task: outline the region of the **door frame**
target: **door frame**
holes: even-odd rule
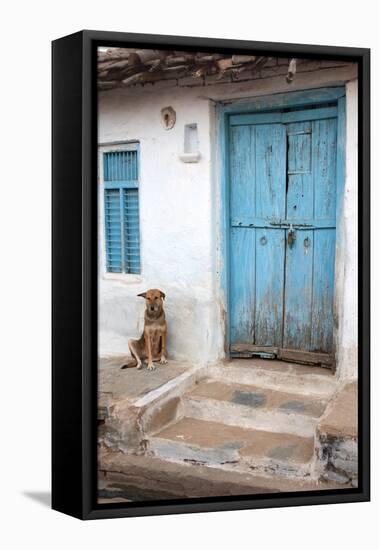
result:
[[[231,331],[230,314],[230,230],[229,226],[230,214],[229,173],[229,116],[237,114],[256,113],[279,110],[285,108],[310,107],[336,101],[338,113],[337,130],[336,187],[336,245],[334,280],[333,319],[333,354],[337,363],[337,333],[340,307],[342,298],[338,283],[343,264],[343,255],[339,252],[343,248],[344,230],[342,213],[345,181],[346,115],[346,86],[333,86],[327,87],[260,96],[246,100],[229,100],[221,101],[216,107],[218,146],[220,165],[220,283],[223,306],[222,316],[224,323],[224,348],[226,357],[230,358]]]

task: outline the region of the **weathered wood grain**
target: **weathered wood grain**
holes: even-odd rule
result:
[[[334,368],[335,362],[334,358],[332,355],[325,353],[320,353],[294,349],[289,349],[272,346],[264,346],[241,343],[235,343],[231,345],[231,350],[232,354],[242,357],[251,357],[255,354],[261,353],[267,356],[271,355],[280,360],[304,364],[326,366],[330,368]]]
[[[230,194],[231,254],[230,277],[231,345],[234,353],[244,354],[253,353],[253,348],[235,349],[234,344],[263,347],[278,347],[278,356],[286,355],[290,360],[332,365],[333,343],[333,313],[336,201],[336,172],[337,112],[334,106],[326,108],[256,114],[230,115]],[[312,357],[300,354],[314,352]]]

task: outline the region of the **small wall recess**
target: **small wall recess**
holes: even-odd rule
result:
[[[184,152],[178,157],[184,162],[192,163],[194,162],[198,162],[200,158],[199,148],[198,133],[198,128],[196,123],[193,123],[185,125],[184,130]]]

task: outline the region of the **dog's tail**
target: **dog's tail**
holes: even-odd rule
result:
[[[132,368],[137,366],[137,362],[134,358],[129,361],[121,366],[121,369]]]

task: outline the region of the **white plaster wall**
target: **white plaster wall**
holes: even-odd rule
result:
[[[223,268],[220,253],[220,185],[215,112],[215,102],[227,99],[245,99],[274,93],[335,85],[347,84],[347,119],[346,184],[344,198],[344,249],[339,261],[343,262],[339,284],[340,290],[339,325],[337,334],[338,372],[341,377],[354,377],[357,373],[356,351],[357,335],[356,326],[357,298],[355,289],[357,269],[356,248],[357,157],[356,128],[357,106],[356,67],[349,66],[306,72],[298,75],[292,84],[287,84],[283,75],[233,84],[220,84],[213,86],[179,87],[172,81],[166,83],[102,93],[99,102],[99,144],[137,140],[140,144],[140,180],[141,276],[105,274],[105,263],[102,189],[100,177],[99,272],[99,329],[100,355],[127,354],[127,338],[138,336],[142,330],[144,303],[137,293],[152,287],[161,288],[167,295],[165,306],[169,325],[168,350],[171,358],[207,363],[224,357],[224,329],[223,312],[224,298],[220,283],[220,275]],[[200,157],[199,163],[185,164],[178,157],[183,151],[184,125],[196,122],[198,126]],[[161,126],[160,109],[170,105],[175,109],[177,116],[176,127],[168,131]]]
[[[337,338],[337,346],[338,374],[341,379],[353,379],[358,377],[358,359],[357,355],[358,333],[358,303],[357,299],[358,279],[358,130],[358,84],[356,78],[346,84],[346,161],[345,184],[342,213],[343,238],[342,242],[343,248],[341,261],[342,265],[341,296],[341,303],[339,309],[339,314]]]
[[[135,296],[146,289],[158,287],[166,293],[165,307],[169,325],[168,348],[170,357],[198,361],[216,359],[218,351],[212,344],[211,329],[213,325],[213,281],[214,251],[212,245],[212,236],[210,170],[209,101],[196,99],[189,89],[160,89],[158,93],[143,93],[139,90],[125,90],[104,94],[100,101],[99,120],[99,142],[138,140],[140,144],[140,216],[141,238],[141,276],[127,275],[108,275],[104,273],[104,239],[103,212],[101,212],[100,237],[100,354],[126,353],[128,338],[137,336],[142,330],[144,300]],[[199,163],[185,164],[178,157],[183,152],[184,124],[198,123],[199,141],[201,156]],[[160,111],[169,104],[177,111],[177,122],[172,130],[165,130],[161,124]],[[99,204],[102,209],[103,202],[100,196]]]

